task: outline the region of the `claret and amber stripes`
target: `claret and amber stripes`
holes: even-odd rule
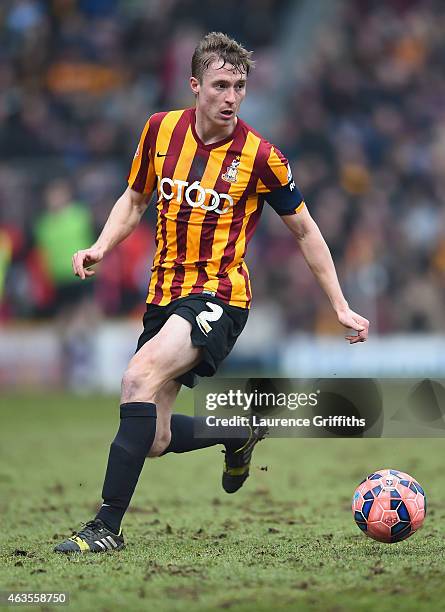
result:
[[[156,237],[157,251],[155,255],[153,266],[153,272],[148,292],[154,291],[153,302],[157,304],[166,303],[172,300],[167,299],[165,287],[169,287],[173,278],[172,268],[167,263],[171,260],[172,252],[176,245],[175,233],[176,227],[176,216],[174,210],[174,201],[163,198],[158,204],[158,231]],[[189,127],[189,122],[185,112],[175,111],[167,114],[162,121],[156,142],[156,154],[155,165],[158,164],[158,176],[174,177],[178,166],[178,172],[183,172],[187,165],[187,156],[193,159],[193,150],[188,154],[188,149],[183,147]],[[183,150],[185,154],[182,159],[180,154]],[[177,205],[176,214],[180,210]],[[163,157],[157,156],[158,151]]]
[[[157,210],[156,249],[147,299],[148,303],[165,305],[175,299],[194,293],[210,292],[231,305],[249,308],[251,296],[249,276],[244,259],[248,243],[253,234],[261,214],[265,194],[288,183],[287,159],[239,118],[233,137],[212,145],[204,145],[199,139],[194,129],[194,109],[154,114],[144,128],[128,180],[129,186],[139,192],[149,193],[157,188]]]
[[[129,186],[136,191],[143,193],[151,193],[155,187],[156,177],[154,170],[153,157],[153,143],[156,139],[162,119],[168,114],[164,112],[155,115],[149,119],[145,125],[134,157],[132,166],[128,180]]]
[[[218,292],[218,279],[217,274],[227,231],[232,215],[239,214],[237,202],[234,207],[224,215],[215,216],[214,211],[207,211],[202,226],[199,245],[199,256],[198,261],[199,271],[195,282],[191,289],[191,293],[200,293],[204,290]],[[214,181],[212,187],[216,193],[227,192],[230,196],[235,184],[230,185],[220,177],[234,156],[233,152],[242,152],[246,139],[246,134],[239,131],[229,147],[225,147],[224,155],[215,166],[216,171],[212,177]]]

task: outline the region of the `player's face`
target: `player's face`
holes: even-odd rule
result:
[[[221,60],[216,60],[205,71],[202,78],[202,83],[192,76],[190,81],[193,92],[197,95],[196,102],[197,111],[198,111],[209,120],[217,125],[228,126],[235,123],[237,112],[245,96],[246,90],[246,74],[235,69],[232,65],[228,64],[221,67]]]

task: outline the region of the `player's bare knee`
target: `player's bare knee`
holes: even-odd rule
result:
[[[146,383],[145,377],[142,372],[139,372],[135,369],[129,367],[125,372],[122,379],[121,388],[122,402],[127,402],[136,401],[136,399],[140,397],[141,393],[145,391]],[[150,401],[151,398],[145,397],[145,401]]]
[[[155,401],[156,395],[161,384],[160,377],[154,368],[149,364],[140,364],[134,365],[130,364],[123,376],[121,388],[123,402],[138,401]]]

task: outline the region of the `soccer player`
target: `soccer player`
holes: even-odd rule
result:
[[[194,387],[197,375],[211,376],[233,347],[247,320],[251,298],[249,275],[244,259],[247,246],[255,230],[265,203],[273,208],[293,234],[313,274],[327,295],[341,325],[358,332],[345,337],[351,344],[366,341],[369,321],[350,309],[342,293],[330,253],[295,184],[287,160],[279,150],[237,116],[246,92],[246,81],[253,64],[250,52],[224,34],[212,32],[200,41],[193,55],[190,85],[196,101],[195,108],[153,114],[145,125],[133,160],[126,190],[116,202],[98,239],[90,248],[76,252],[72,260],[74,273],[83,280],[95,274],[90,267],[132,232],[139,222],[155,189],[157,197],[156,251],[148,293],[143,332],[123,377],[119,429],[111,445],[102,493],[103,503],[96,516],[72,537],[55,547],[56,552],[106,552],[124,547],[121,523],[146,459],[172,452],[181,453],[221,443],[226,446],[222,485],[229,494],[238,491],[248,476],[252,450],[264,434],[263,430],[244,426],[236,439],[194,438],[194,417],[170,413],[181,384]]]

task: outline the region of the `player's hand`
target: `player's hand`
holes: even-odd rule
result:
[[[72,265],[74,274],[83,280],[94,275],[95,271],[89,268],[103,259],[104,252],[99,248],[94,246],[88,249],[77,251],[72,258]]]
[[[349,330],[355,330],[358,335],[346,335],[345,338],[351,345],[360,342],[364,342],[368,339],[369,324],[368,320],[357,313],[348,308],[348,309],[337,312],[338,319],[341,324]]]

